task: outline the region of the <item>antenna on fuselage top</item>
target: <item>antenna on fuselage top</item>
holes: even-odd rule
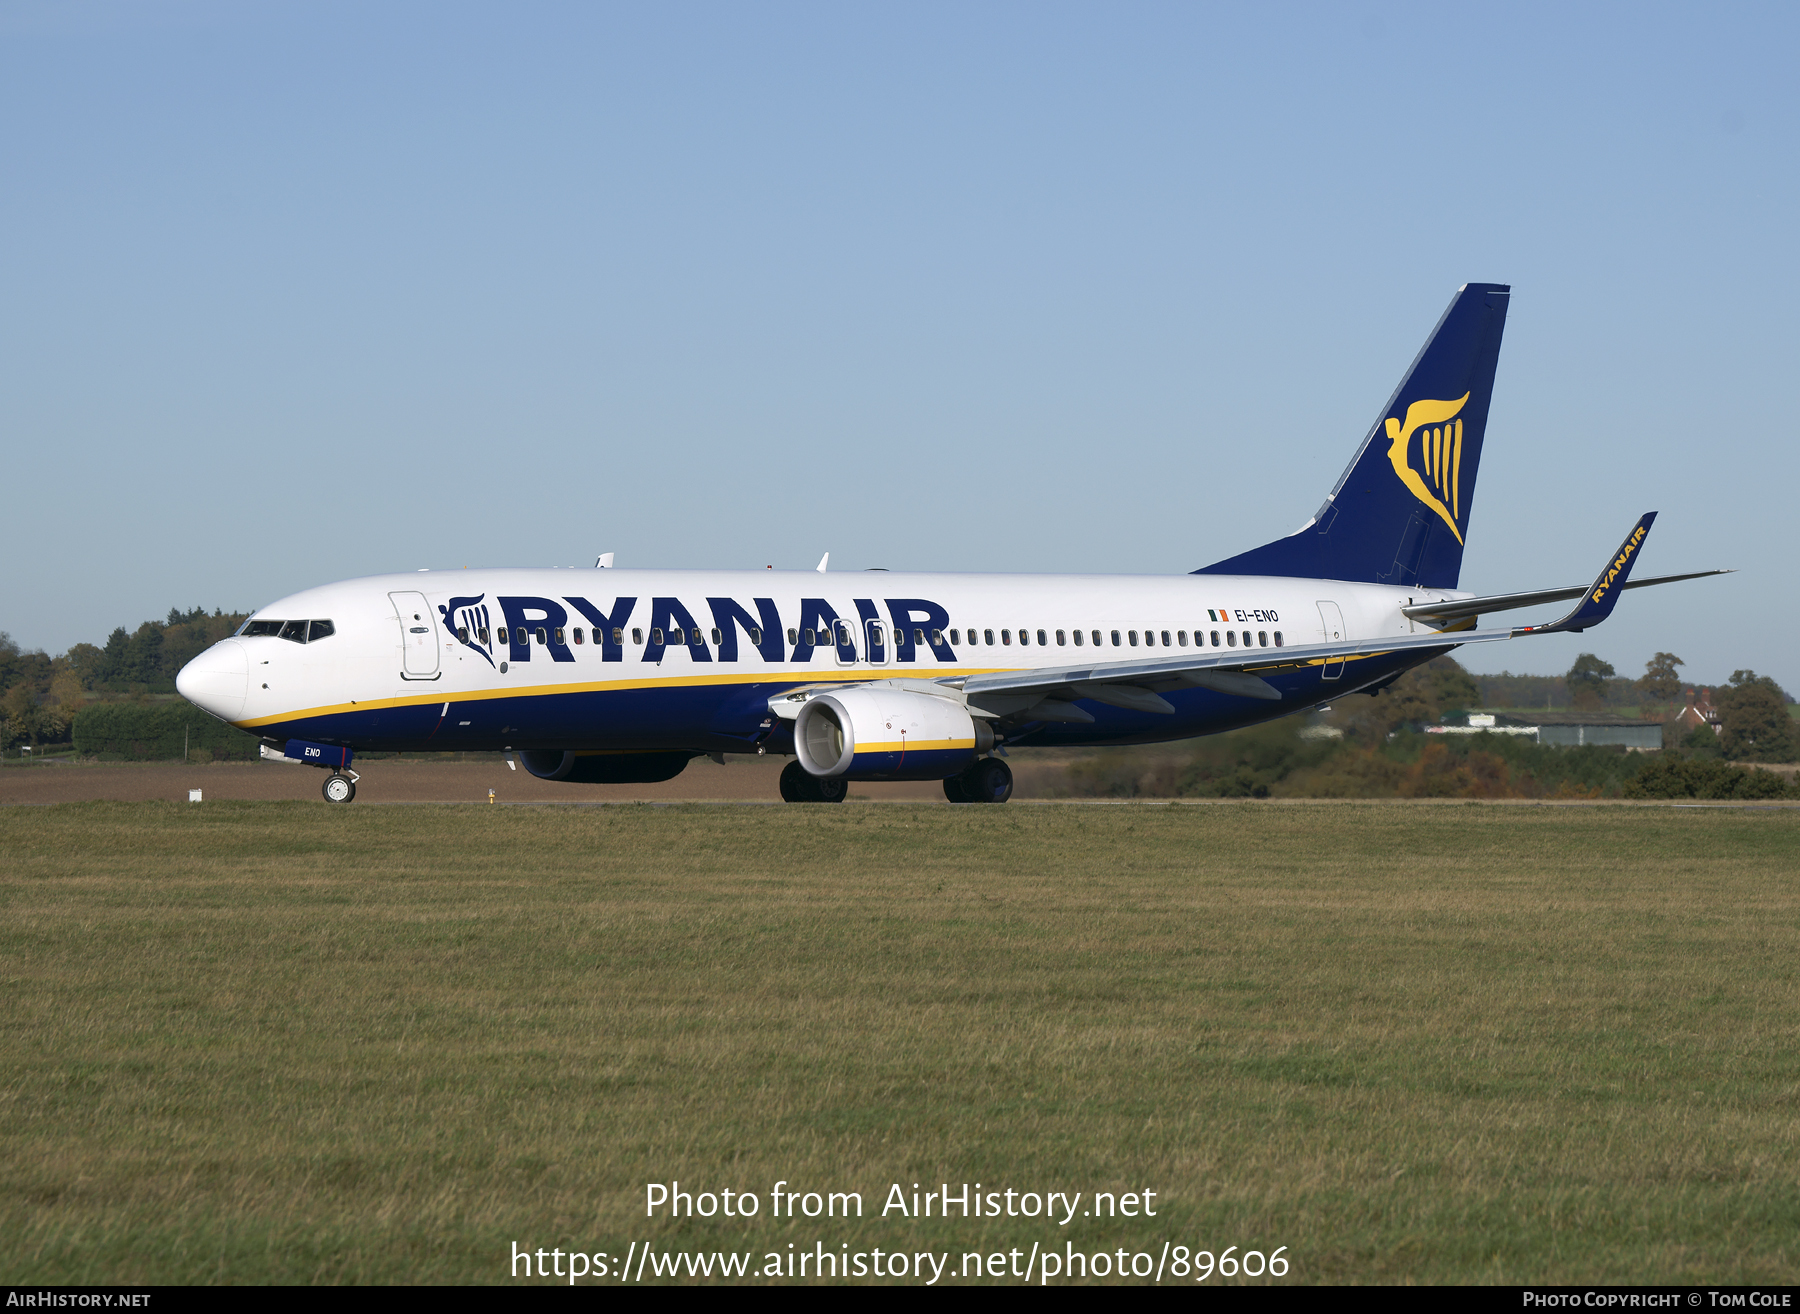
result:
[[[818,573],[827,573],[827,565],[829,558],[829,552],[827,551],[822,558],[816,569]]]
[[[596,569],[613,568],[615,553],[609,552],[598,555],[596,562]]]

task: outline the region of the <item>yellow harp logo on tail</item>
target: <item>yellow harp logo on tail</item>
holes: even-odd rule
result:
[[[1386,431],[1390,439],[1389,458],[1400,480],[1422,503],[1440,516],[1461,544],[1462,538],[1457,522],[1460,517],[1460,466],[1464,425],[1457,417],[1471,394],[1466,393],[1457,400],[1419,400],[1408,405],[1404,423],[1391,417],[1386,420]],[[1417,469],[1410,454],[1415,433],[1421,437],[1421,458]]]

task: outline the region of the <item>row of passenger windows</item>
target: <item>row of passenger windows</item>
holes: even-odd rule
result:
[[[249,620],[241,627],[237,634],[249,637],[277,637],[298,643],[306,643],[331,636],[335,632],[332,620],[314,619],[310,620]]]
[[[1223,647],[1270,647],[1284,647],[1282,631],[1196,631],[1192,634],[1194,647]],[[1110,630],[1110,646],[1157,647],[1183,647],[1189,646],[1188,631],[1125,630]],[[553,640],[559,646],[571,641],[578,647],[586,642],[583,626],[570,629],[567,639],[563,627],[517,627],[518,641],[545,644]],[[671,630],[666,637],[663,628],[652,627],[649,638],[652,644],[704,644],[708,633],[698,626],[691,630],[691,640],[680,630]],[[1056,646],[1067,646],[1072,633],[1073,646],[1105,646],[1102,630],[1053,631]],[[790,645],[814,646],[833,643],[832,631],[789,628],[786,634]],[[944,638],[942,630],[913,629],[913,640],[916,645],[942,646]],[[996,630],[966,630],[968,645],[996,646]],[[848,622],[838,622],[837,645],[852,646],[855,634]],[[885,638],[880,623],[870,624],[871,638],[877,647],[884,646]],[[1039,647],[1051,645],[1050,631],[1037,628],[1034,640]],[[1033,630],[1019,629],[1016,640],[1020,646],[1032,646]],[[761,646],[764,632],[752,626],[747,632],[751,646]],[[1014,630],[999,629],[998,646],[1012,646]],[[476,641],[485,646],[489,643],[489,629],[482,627],[473,631]],[[496,635],[501,645],[513,642],[509,627],[500,627]],[[952,645],[962,645],[964,630],[951,628],[948,639]],[[624,629],[615,626],[610,640],[616,647],[624,643]],[[724,639],[718,627],[710,629],[711,644],[718,647]],[[643,646],[644,629],[632,628],[632,644]],[[459,642],[470,643],[472,631],[467,627],[457,629]],[[331,634],[330,621],[314,621],[313,626],[325,626],[324,634]],[[593,641],[603,643],[603,631],[594,629]],[[283,622],[251,622],[281,627]],[[323,637],[315,628],[312,638]],[[306,622],[285,622],[288,627]]]
[[[1192,635],[1194,647],[1206,647],[1209,634],[1211,647],[1270,647],[1283,647],[1283,632],[1216,630],[1205,632],[1197,630]],[[1160,645],[1164,647],[1189,647],[1189,633],[1185,631],[1128,630],[1113,629],[1108,632],[1111,646],[1154,647]],[[1071,636],[1074,646],[1080,647],[1089,642],[1095,647],[1104,646],[1103,632],[1099,630],[1065,632],[1061,629],[1054,631],[1055,646],[1066,646]],[[996,631],[968,629],[969,644],[996,645]],[[1033,630],[1021,629],[1016,633],[1019,646],[1030,646],[1033,641]],[[1002,628],[998,633],[999,646],[1010,646],[1014,641],[1014,631]],[[1034,639],[1038,646],[1050,646],[1050,632],[1037,628]],[[959,631],[953,628],[949,635],[953,644],[960,644]]]

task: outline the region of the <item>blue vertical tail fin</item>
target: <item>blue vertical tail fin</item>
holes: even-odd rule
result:
[[[1459,290],[1342,477],[1312,520],[1293,534],[1193,572],[1197,574],[1277,575],[1436,588],[1457,587],[1510,290],[1508,285],[1470,283]]]

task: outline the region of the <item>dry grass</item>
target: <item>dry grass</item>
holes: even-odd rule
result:
[[[1792,1282],[1798,1278],[1799,815],[1791,812],[1380,806],[661,808],[548,809],[95,804],[0,811],[0,1277],[9,1282],[505,1281],[510,1243],[623,1253],[630,1241],[783,1252],[788,1244],[964,1251],[1047,1244],[1288,1248],[1295,1281]],[[1044,1190],[1157,1190],[1156,1220],[881,1220],[887,1185],[947,1181]],[[861,1190],[870,1216],[858,1223],[644,1219],[643,1183],[676,1178],[696,1188]]]

